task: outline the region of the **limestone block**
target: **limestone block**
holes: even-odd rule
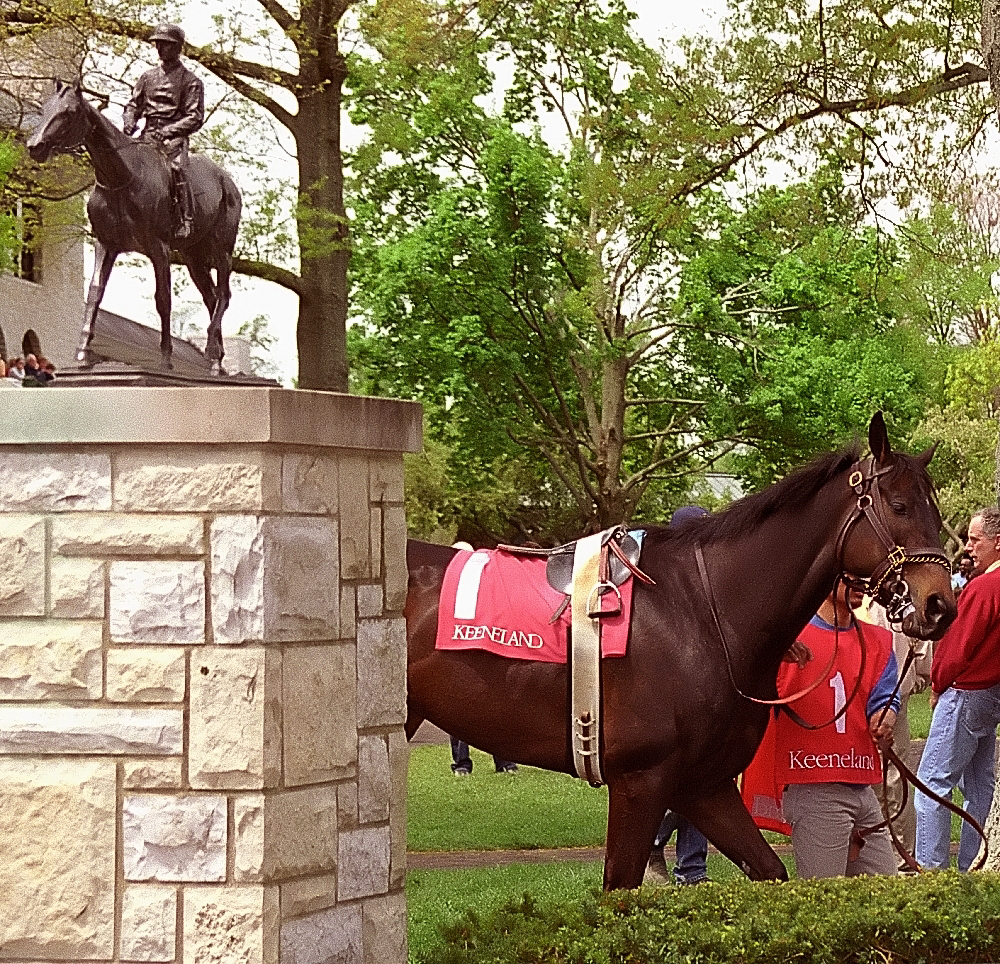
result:
[[[265,865],[269,877],[281,879],[337,869],[338,852],[337,795],[335,786],[327,785],[292,791],[285,791],[268,797],[265,806]]]
[[[390,778],[389,753],[386,739],[380,736],[362,735],[359,739],[358,790],[358,818],[361,824],[381,822],[389,820]]]
[[[356,672],[353,646],[342,644],[327,646],[298,647],[285,651],[282,678],[284,769],[285,785],[292,786],[330,781],[354,774],[357,760],[356,711]]]
[[[380,584],[365,584],[357,586],[357,617],[362,618],[375,618],[383,615],[383,590]]]
[[[183,712],[179,709],[140,709],[72,708],[41,704],[33,707],[0,706],[0,754],[95,754],[136,756],[143,755],[170,756],[179,755],[183,748]]]
[[[111,959],[114,954],[115,906],[115,833],[116,811],[115,766],[113,761],[48,761],[4,759],[0,784],[0,825],[3,829],[3,845],[0,849],[0,880],[3,892],[0,902],[0,959],[84,960]]]
[[[265,638],[269,641],[300,641],[337,639],[339,632],[339,590],[338,529],[337,520],[326,517],[287,517],[268,520],[265,545]]]
[[[362,941],[362,910],[359,904],[334,907],[294,920],[285,920],[281,926],[281,964],[363,964]]]
[[[406,697],[406,647],[405,624],[402,618],[387,619],[359,619],[357,625],[358,713],[358,726],[365,728],[404,722]]]
[[[280,507],[280,456],[249,448],[224,456],[215,448],[170,447],[115,454],[114,506],[117,511],[160,512],[258,512],[262,510],[277,511]]]
[[[357,828],[359,824],[358,813],[358,785],[356,781],[344,781],[338,784],[338,802],[339,830],[352,830]]]
[[[52,558],[50,569],[50,615],[61,618],[103,618],[105,614],[105,595],[106,567],[102,559],[64,558],[56,556]]]
[[[372,502],[393,503],[401,504],[404,500],[404,475],[403,460],[399,454],[373,454],[369,457],[370,473],[370,497]]]
[[[160,647],[111,649],[107,655],[107,699],[118,702],[179,702],[184,699],[185,687],[186,657],[182,649]]]
[[[372,577],[378,579],[382,578],[382,543],[383,521],[383,509],[379,506],[372,506],[370,510],[370,537],[371,569]]]
[[[337,859],[338,881],[338,900],[343,901],[387,893],[389,888],[390,836],[388,826],[368,826],[340,833]]]
[[[36,516],[22,516],[4,516],[3,526],[0,530],[0,616],[34,616],[43,615],[45,611],[45,547],[46,535],[44,518]]]
[[[190,675],[189,750],[189,779],[193,788],[255,789],[276,785],[280,777],[280,691],[281,682],[280,653],[260,647],[235,648],[211,646],[200,649],[193,654]]]
[[[168,759],[136,761],[123,761],[123,784],[126,789],[180,789],[183,784],[182,757]]]
[[[285,452],[282,469],[282,491],[284,512],[334,515],[338,515],[338,480],[337,461],[333,456],[308,453]]]
[[[340,638],[344,640],[355,640],[356,632],[355,587],[348,583],[341,585],[340,614]]]
[[[227,800],[220,796],[180,796],[144,795],[126,797],[123,806],[124,862],[126,879],[133,881],[151,881],[221,882],[226,878]]]
[[[248,794],[237,797],[234,803],[234,839],[233,843],[234,857],[234,879],[239,883],[263,882],[265,875],[265,799],[263,794]]]
[[[344,455],[340,460],[339,487],[339,513],[341,525],[341,571],[344,579],[363,579],[372,577],[370,558],[370,518],[368,484],[369,479],[368,460],[363,456]]]
[[[52,551],[63,556],[194,556],[204,553],[204,522],[198,516],[181,516],[109,514],[98,515],[80,514],[53,519],[52,531]]]
[[[282,919],[286,920],[310,914],[335,906],[337,902],[336,891],[336,874],[330,874],[303,878],[282,883],[280,887]]]
[[[363,907],[363,936],[364,964],[404,964],[407,960],[407,914],[404,894],[400,893],[365,901]]]
[[[113,561],[110,567],[110,627],[112,642],[202,643],[205,639],[205,619],[206,605],[204,564],[200,561],[149,560],[140,562],[128,561]]]
[[[104,511],[111,509],[111,460],[107,454],[38,453],[5,449],[0,460],[0,504],[9,512],[25,511],[30,512]]]
[[[183,960],[189,964],[278,964],[279,928],[278,889],[255,885],[184,889]]]
[[[264,521],[260,516],[219,516],[211,524],[211,561],[212,617],[215,643],[238,643],[263,640],[264,633]]]
[[[388,745],[391,777],[390,782],[390,848],[391,852],[390,873],[390,889],[402,888],[405,884],[407,839],[407,784],[410,747],[403,730],[399,728],[389,732]]]
[[[408,572],[406,564],[406,528],[405,513],[402,506],[384,506],[383,511],[383,541],[385,605],[387,611],[402,612],[406,599]]]
[[[248,795],[237,798],[234,805],[234,872],[237,882],[270,881],[335,870],[337,858],[337,787],[328,785],[295,791]]]
[[[0,700],[100,699],[102,694],[102,624],[97,621],[12,620],[0,623]]]
[[[120,960],[128,962],[169,962],[175,959],[177,913],[177,893],[175,888],[141,884],[130,884],[124,888]]]

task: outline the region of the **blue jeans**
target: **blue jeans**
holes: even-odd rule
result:
[[[928,738],[918,771],[919,778],[937,795],[950,799],[954,789],[960,784],[965,800],[964,809],[982,825],[988,816],[994,792],[994,759],[997,727],[1000,722],[1000,683],[986,690],[963,690],[950,688],[942,694],[934,710]],[[948,810],[921,792],[916,790],[914,800],[917,817],[916,858],[923,867],[943,869],[949,867],[949,853],[951,816]],[[967,871],[976,858],[980,845],[979,834],[968,824],[963,821],[958,857],[958,870]]]
[[[665,814],[654,840],[654,849],[662,849],[676,829],[677,833],[676,850],[676,864],[673,870],[673,876],[678,883],[695,883],[708,879],[706,864],[708,848],[708,841],[701,832],[682,816],[668,810]]]
[[[469,744],[450,736],[451,749],[453,762],[450,769],[454,772],[472,773],[473,764],[469,752]],[[509,761],[505,761],[495,755],[493,756],[496,772],[506,772],[516,769],[516,764]]]

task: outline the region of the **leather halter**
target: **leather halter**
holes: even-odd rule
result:
[[[847,537],[854,524],[864,516],[887,552],[886,559],[875,569],[868,581],[867,593],[887,610],[891,624],[900,624],[908,606],[913,607],[909,595],[909,588],[902,576],[903,566],[907,564],[935,563],[944,567],[951,574],[951,564],[944,552],[938,547],[923,547],[911,549],[898,545],[891,535],[886,521],[882,495],[879,489],[879,478],[891,471],[891,466],[878,468],[874,456],[854,463],[848,478],[848,483],[857,495],[855,506],[840,530],[836,545],[836,560],[843,572],[843,553]]]

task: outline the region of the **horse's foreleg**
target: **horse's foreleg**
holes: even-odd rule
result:
[[[667,808],[665,803],[669,772],[665,764],[651,769],[628,773],[609,780],[609,808],[603,889],[635,888],[641,885],[654,838]]]
[[[763,837],[746,808],[734,781],[728,781],[710,793],[684,805],[679,811],[691,822],[727,857],[753,880],[788,879],[787,872],[781,860]]]
[[[221,363],[225,353],[222,335],[222,317],[228,308],[231,298],[230,278],[231,270],[231,255],[223,254],[218,258],[216,292],[217,297],[207,335],[206,355],[213,362],[213,372],[218,373],[221,368]]]
[[[165,244],[161,250],[151,254],[155,280],[155,304],[161,323],[161,337],[160,341],[161,359],[161,367],[165,369],[172,369],[171,302],[171,286],[169,250]]]
[[[108,281],[118,253],[95,238],[95,265],[84,311],[84,316],[78,348],[77,359],[82,366],[89,367],[93,364],[90,349],[90,345],[93,338],[97,314],[104,295]]]
[[[224,273],[221,267],[218,271],[218,283],[213,281],[210,270],[203,261],[197,260],[198,252],[191,252],[185,259],[189,273],[204,301],[210,317],[207,335],[205,354],[210,361],[213,374],[219,374],[223,355],[221,328],[221,319],[230,301],[229,273],[231,268],[227,268]]]

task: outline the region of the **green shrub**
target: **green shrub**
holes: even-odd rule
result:
[[[446,944],[426,957],[426,964],[714,964],[802,964],[923,964],[960,964],[1000,959],[1000,876],[941,872],[910,878],[866,878],[760,883],[707,884],[690,888],[644,889],[601,895],[594,891],[581,900],[569,903],[538,903],[528,895],[491,913],[468,913],[463,921],[444,930]]]

